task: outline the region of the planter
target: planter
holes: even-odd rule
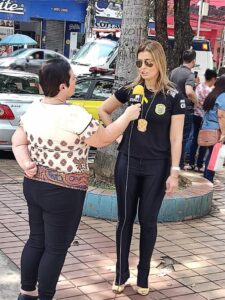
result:
[[[212,203],[213,193],[213,184],[196,173],[186,172],[182,172],[182,176],[192,183],[186,188],[179,190],[171,197],[165,197],[162,204],[158,218],[158,222],[170,222],[187,220],[201,217],[206,215],[210,212]],[[83,215],[110,220],[117,220],[117,200],[115,191],[102,189],[98,188],[90,187],[87,193],[84,206]]]

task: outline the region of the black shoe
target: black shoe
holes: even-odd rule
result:
[[[38,300],[38,296],[32,296],[23,294],[19,294],[18,299],[19,300]]]

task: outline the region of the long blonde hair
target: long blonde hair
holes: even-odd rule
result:
[[[148,51],[151,55],[153,59],[155,64],[159,71],[159,73],[158,77],[156,81],[156,92],[163,91],[161,92],[166,93],[167,90],[174,89],[174,85],[173,84],[169,79],[167,75],[167,65],[166,58],[164,50],[162,46],[159,42],[155,41],[146,41],[141,44],[140,45],[137,52],[137,57],[140,52]],[[138,75],[131,84],[126,87],[129,88],[133,88],[134,86],[139,85],[139,84],[144,85],[145,82],[141,75]]]

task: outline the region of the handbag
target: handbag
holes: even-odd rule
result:
[[[221,171],[223,169],[223,165],[225,157],[225,144],[224,146],[222,142],[219,142],[214,145],[213,149],[209,162],[207,169],[213,171]]]
[[[201,129],[199,130],[198,139],[198,144],[199,146],[203,146],[207,147],[209,146],[213,146],[219,141],[221,133],[219,129]]]

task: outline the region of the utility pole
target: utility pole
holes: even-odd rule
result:
[[[198,18],[197,33],[197,38],[199,38],[200,34],[200,30],[202,15],[203,4],[204,0],[200,0],[199,4],[198,2],[199,8]]]

